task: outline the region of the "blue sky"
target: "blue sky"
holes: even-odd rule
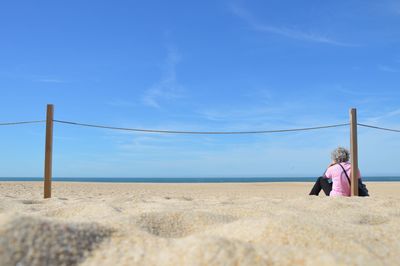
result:
[[[349,108],[357,107],[360,122],[400,129],[400,1],[391,0],[375,1],[79,1],[16,1],[0,2],[0,121],[11,121],[45,119],[46,103],[54,103],[56,119],[117,126],[180,130],[261,130],[321,125],[347,122]],[[319,176],[329,162],[329,151],[339,145],[349,147],[349,130],[345,128],[295,133],[235,136],[190,136],[129,133],[56,124],[54,140],[54,175],[68,177],[112,176],[125,177],[290,176]],[[1,163],[0,176],[43,176],[44,125],[22,125],[0,128]],[[359,128],[360,167],[363,175],[399,175],[400,134]]]

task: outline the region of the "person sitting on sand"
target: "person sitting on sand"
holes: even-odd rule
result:
[[[350,155],[349,151],[343,147],[339,147],[332,151],[331,155],[332,163],[328,167],[324,175],[318,178],[311,191],[309,195],[314,195],[318,196],[321,190],[323,190],[327,196],[350,196],[351,190],[351,186],[348,179],[351,173],[351,164],[349,163]]]

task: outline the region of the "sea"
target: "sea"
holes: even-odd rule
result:
[[[131,178],[123,177],[125,178],[115,177],[54,177],[51,181],[58,182],[93,182],[116,183],[250,183],[273,182],[314,182],[317,177],[203,177],[194,177],[186,178],[182,177],[178,178]],[[400,182],[400,176],[381,177],[377,176],[370,176],[368,177],[363,177],[363,181],[368,182]],[[0,182],[15,181],[42,182],[44,178],[38,177],[0,177]]]

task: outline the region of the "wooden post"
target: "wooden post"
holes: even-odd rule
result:
[[[352,166],[351,175],[351,196],[358,196],[358,178],[359,174],[358,167],[358,151],[357,130],[357,111],[355,108],[351,108],[353,109],[350,109],[350,138],[351,160],[351,168]]]
[[[46,133],[45,154],[44,176],[44,198],[51,198],[51,192],[52,172],[52,157],[53,135],[53,123],[54,111],[54,107],[52,104],[48,104],[47,107],[46,128]]]

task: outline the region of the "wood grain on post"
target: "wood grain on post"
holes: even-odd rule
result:
[[[357,129],[357,112],[355,108],[350,109],[350,135],[351,161],[351,168],[352,166],[351,175],[351,196],[358,196],[358,178],[359,174],[358,167],[358,150]]]
[[[47,105],[46,128],[46,132],[45,155],[44,178],[44,198],[51,198],[51,192],[52,172],[52,161],[53,139],[53,123],[54,111],[54,107],[51,103]]]

